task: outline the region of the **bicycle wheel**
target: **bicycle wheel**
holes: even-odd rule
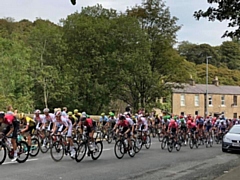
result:
[[[161,144],[161,149],[165,149],[166,145],[167,145],[167,141],[168,141],[166,137],[164,137]]]
[[[79,144],[77,150],[76,151],[75,158],[76,162],[81,162],[85,156],[86,154],[87,148],[87,144],[84,142],[83,142]]]
[[[96,142],[95,143],[95,147],[91,154],[91,156],[93,160],[97,160],[101,155],[103,150],[103,145],[102,141],[98,141]]]
[[[4,144],[1,142],[0,143],[0,165],[3,164],[6,158],[6,153],[7,155],[6,151],[6,148]]]
[[[23,163],[27,160],[29,155],[28,150],[29,152],[28,144],[24,141],[19,141],[21,142],[17,142],[17,147],[18,151],[17,155],[18,154],[17,162],[19,163]]]
[[[177,151],[180,151],[181,147],[181,143],[177,142],[175,147]]]
[[[50,149],[50,153],[53,160],[57,162],[61,160],[62,160],[62,159],[64,155],[65,147],[61,141],[55,141],[52,145],[52,147]]]
[[[43,153],[47,153],[50,147],[50,143],[51,145],[49,138],[50,137],[46,137],[42,140],[40,141],[42,141],[40,147],[40,151]]]
[[[135,146],[134,144],[135,148],[134,149],[135,153],[138,153],[141,149],[142,145],[141,147],[142,142],[141,139],[137,138],[134,142],[135,142]]]
[[[150,135],[147,135],[146,140],[145,148],[148,149],[150,148],[151,144],[151,139]]]
[[[124,143],[120,140],[119,140],[115,143],[114,150],[115,155],[118,159],[122,159],[125,153],[124,151],[125,147]]]
[[[211,142],[209,143],[211,148],[213,145],[213,140],[211,136],[209,141]]]
[[[168,146],[167,147],[169,152],[172,152],[174,144],[173,145],[173,140],[170,139],[168,143]]]
[[[112,141],[113,139],[113,133],[112,132],[108,132],[107,137],[107,141],[109,145]]]
[[[189,140],[189,145],[190,149],[193,149],[193,139],[191,137]]]
[[[164,134],[162,132],[158,134],[158,138],[159,142],[162,142],[164,137]]]
[[[37,138],[32,138],[31,141],[31,146],[29,150],[29,154],[32,158],[33,157],[37,156],[40,150],[40,144]]]
[[[135,141],[133,139],[131,140],[132,148],[131,150],[129,145],[129,148],[128,153],[130,157],[134,157],[135,155]]]

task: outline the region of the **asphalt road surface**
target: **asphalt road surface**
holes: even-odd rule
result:
[[[184,145],[178,153],[175,149],[170,154],[166,149],[161,151],[160,145],[157,139],[152,139],[152,147],[148,150],[144,147],[133,159],[127,154],[120,160],[115,157],[113,148],[115,144],[107,144],[104,140],[104,150],[100,158],[95,161],[86,156],[79,164],[66,155],[59,163],[52,160],[49,152],[45,154],[39,153],[38,157],[31,158],[25,163],[21,164],[17,163],[13,163],[8,159],[4,164],[0,166],[0,180],[79,180],[125,180],[132,179],[136,180],[155,179],[168,180],[183,179],[188,180],[205,179],[209,180],[214,179],[230,169],[240,164],[239,158],[240,154],[226,153],[221,153],[221,146],[214,144],[214,147],[208,148],[201,146],[197,149],[190,149],[189,146],[184,147]]]

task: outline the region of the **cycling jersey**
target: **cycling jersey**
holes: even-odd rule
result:
[[[59,127],[57,131],[60,132],[62,132],[64,127],[67,128],[68,128],[67,137],[71,137],[72,133],[72,124],[71,120],[63,116],[60,116],[59,120],[58,118],[56,122],[58,126]]]
[[[44,115],[43,118],[45,123],[49,122],[48,129],[49,131],[52,127],[53,123],[54,123],[56,122],[56,118],[54,114],[49,113],[48,115]]]
[[[13,127],[14,129],[12,134],[12,138],[16,139],[17,137],[17,133],[19,129],[19,124],[20,124],[18,120],[16,119],[14,115],[9,113],[8,115],[7,113],[4,117],[4,119],[2,123],[2,124],[6,124],[7,125],[6,129],[3,133],[6,135],[10,130],[13,125]]]
[[[201,128],[202,128],[204,124],[204,120],[201,118],[196,121],[198,127]]]
[[[32,118],[28,117],[26,117],[26,125],[30,126],[31,127],[35,127],[36,123]]]
[[[175,123],[170,123],[168,127],[171,129],[177,129],[178,125],[176,121]]]

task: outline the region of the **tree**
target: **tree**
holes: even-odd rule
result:
[[[191,62],[193,62],[197,64],[201,64],[206,62],[206,57],[208,56],[212,56],[211,61],[208,62],[213,65],[218,66],[220,65],[220,52],[218,52],[216,48],[211,46],[208,44],[199,44],[201,45],[194,44],[184,41],[179,44],[177,49],[178,49],[179,54],[185,58],[187,60]]]
[[[226,21],[230,22],[228,24],[229,29],[234,27],[234,30],[230,31],[226,31],[223,35],[223,37],[227,37],[225,36],[232,37],[240,37],[240,20],[239,22],[240,16],[240,1],[238,0],[220,0],[222,1],[216,0],[208,0],[208,3],[212,5],[206,10],[204,12],[203,10],[199,10],[194,13],[194,17],[198,20],[201,18],[208,18],[209,21],[214,21],[216,20],[221,22]]]

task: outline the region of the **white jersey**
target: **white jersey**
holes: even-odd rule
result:
[[[44,122],[48,122],[52,123],[56,122],[56,118],[54,114],[50,113],[46,116],[46,115],[43,116]]]
[[[45,123],[44,116],[43,115],[39,115],[39,116],[34,115],[33,119],[34,119],[35,122],[40,123]]]
[[[129,123],[132,127],[134,124],[133,120],[130,118],[126,118],[126,119]]]
[[[140,125],[146,125],[147,127],[148,124],[147,119],[145,117],[141,117],[140,120],[138,120],[137,124]]]

